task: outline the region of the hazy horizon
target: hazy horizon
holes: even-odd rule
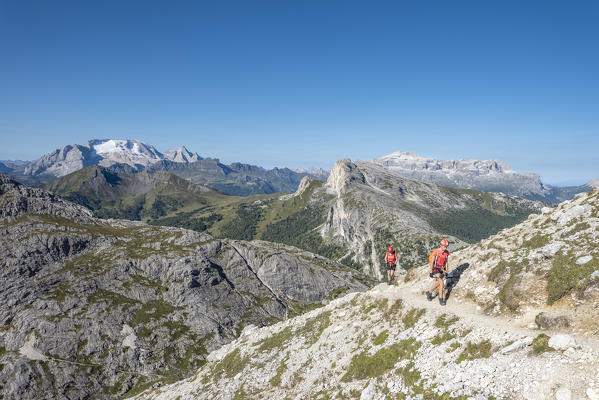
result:
[[[538,173],[544,182],[583,182],[599,177],[596,150],[599,146],[599,8],[598,2],[518,2],[484,3],[435,1],[431,3],[283,2],[272,1],[212,3],[183,1],[171,8],[155,2],[58,2],[0,2],[0,87],[0,159],[34,159],[65,145],[85,142],[93,138],[136,138],[162,151],[183,145],[205,157],[215,157],[226,163],[237,161],[267,167],[330,167],[335,160],[346,158],[367,160],[400,150],[443,160],[470,158],[502,160],[517,172]]]

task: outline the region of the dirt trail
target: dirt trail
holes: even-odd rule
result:
[[[461,319],[479,327],[483,327],[488,329],[492,329],[497,332],[507,332],[523,336],[530,336],[535,337],[541,333],[544,333],[550,336],[557,333],[565,333],[560,331],[539,329],[532,329],[527,326],[533,320],[527,321],[526,317],[521,317],[491,316],[486,314],[474,303],[465,300],[450,297],[447,301],[447,306],[441,306],[436,297],[431,301],[427,300],[419,286],[408,283],[401,283],[389,286],[385,283],[377,286],[375,289],[381,292],[389,291],[399,291],[402,298],[413,307],[424,308],[438,315],[445,314],[455,315]],[[599,338],[591,338],[572,335],[578,339],[581,343],[591,348],[595,351],[599,352]]]

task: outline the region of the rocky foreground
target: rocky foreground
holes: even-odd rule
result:
[[[382,284],[365,293],[347,295],[322,308],[296,318],[262,329],[246,328],[239,339],[210,354],[207,363],[191,378],[174,384],[152,389],[136,398],[143,399],[329,399],[337,398],[392,399],[597,399],[599,395],[599,352],[592,342],[581,341],[569,335],[554,334],[514,327],[507,321],[482,315],[473,307],[442,307],[436,302],[429,304],[421,294],[413,295],[406,286],[398,287]]]
[[[398,286],[380,285],[365,293],[347,295],[316,311],[263,329],[245,329],[239,339],[210,354],[207,358],[210,362],[202,367],[193,378],[146,392],[139,399],[330,399],[334,398],[387,399],[583,399],[598,400],[599,394],[599,190],[595,190],[529,217],[522,223],[450,255],[450,292],[446,308],[425,299],[424,292],[431,284],[428,266],[423,266],[410,271]]]

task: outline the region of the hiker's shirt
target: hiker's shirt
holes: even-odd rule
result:
[[[437,273],[441,273],[445,270],[446,270],[448,258],[450,254],[448,250],[446,249],[441,252],[437,248],[436,253],[436,254],[433,261],[433,267],[432,272],[433,274]]]

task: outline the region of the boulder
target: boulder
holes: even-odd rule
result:
[[[572,396],[571,390],[565,387],[561,387],[556,391],[555,395],[555,399],[558,400],[571,400]]]
[[[566,334],[558,334],[551,336],[548,342],[548,346],[556,350],[564,351],[571,347],[578,347],[578,341],[573,336]]]

